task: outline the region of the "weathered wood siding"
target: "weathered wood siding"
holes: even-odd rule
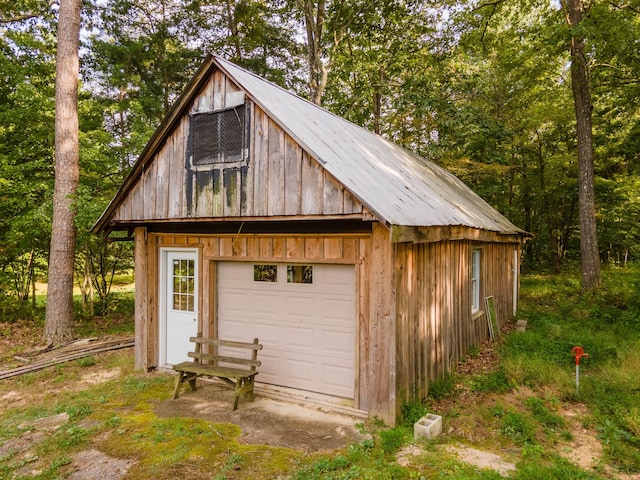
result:
[[[190,121],[188,115],[184,116],[156,154],[144,167],[140,178],[114,213],[113,222],[132,222],[146,220],[168,220],[198,218],[284,216],[301,215],[350,215],[363,213],[363,206],[313,158],[256,105],[247,97],[246,101],[250,103],[250,124],[249,159],[247,165],[222,168],[220,164],[208,169],[189,170],[187,163]],[[239,88],[217,70],[195,99],[190,110],[190,114],[224,108]]]
[[[390,423],[395,422],[395,395],[394,316],[395,306],[393,292],[389,285],[393,280],[392,246],[389,242],[388,229],[377,224],[373,234],[330,235],[176,235],[147,233],[145,228],[136,228],[136,365],[147,370],[157,367],[159,359],[159,248],[198,248],[201,263],[199,282],[200,286],[199,321],[200,329],[206,336],[215,333],[216,305],[216,261],[298,262],[353,264],[356,270],[356,307],[353,320],[356,325],[356,369],[354,406]]]
[[[428,392],[428,382],[440,378],[463,358],[470,347],[489,338],[483,303],[480,312],[471,315],[470,254],[475,247],[481,250],[481,297],[494,296],[499,320],[503,322],[511,318],[513,311],[514,273],[514,250],[520,252],[517,244],[499,244],[465,241],[451,241],[416,244],[390,242],[389,230],[374,222],[372,234],[310,235],[184,235],[147,233],[145,228],[136,228],[136,366],[147,369],[157,368],[159,356],[159,248],[197,248],[200,253],[200,283],[199,324],[205,335],[214,335],[216,314],[216,261],[301,262],[354,264],[356,271],[356,369],[354,406],[392,425],[403,403],[425,397]]]
[[[396,354],[397,372],[398,408],[405,402],[426,397],[429,382],[443,377],[444,373],[451,371],[468,352],[470,346],[478,344],[488,339],[488,329],[483,298],[494,296],[498,318],[502,324],[513,316],[514,268],[514,250],[519,251],[519,244],[491,243],[481,243],[465,241],[446,241],[419,244],[396,244],[395,261],[397,322],[395,331],[397,346]],[[473,249],[481,249],[480,288],[481,303],[479,312],[471,313],[471,253]]]

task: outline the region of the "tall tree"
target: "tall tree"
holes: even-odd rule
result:
[[[570,48],[571,62],[571,81],[576,119],[579,173],[578,178],[579,200],[580,239],[582,266],[582,286],[586,289],[596,289],[600,284],[600,262],[598,246],[596,222],[594,178],[594,160],[591,89],[586,53],[586,41],[584,33],[581,29],[584,15],[588,14],[591,3],[586,3],[582,0],[562,0],[566,15],[566,20],[571,30],[571,44]]]
[[[52,233],[49,260],[48,289],[44,338],[48,343],[60,343],[74,337],[73,291],[76,232],[74,222],[76,208],[75,199],[79,181],[78,79],[79,73],[79,41],[81,0],[61,0],[58,21],[58,38],[56,60],[55,157],[55,179],[53,201]]]

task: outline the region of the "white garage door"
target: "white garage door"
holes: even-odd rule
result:
[[[264,348],[257,356],[262,363],[257,380],[262,382],[349,398],[354,398],[355,334],[355,268],[351,265],[302,265],[242,263],[229,262],[218,264],[218,338],[245,341],[258,337]]]

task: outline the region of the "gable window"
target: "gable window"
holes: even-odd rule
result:
[[[481,251],[478,249],[473,249],[471,257],[471,307],[472,313],[478,312],[480,309],[480,267]]]
[[[192,167],[204,167],[211,168],[215,166],[227,167],[243,163],[248,157],[247,127],[248,121],[247,106],[243,104],[234,107],[215,111],[192,114],[190,120],[190,128]]]

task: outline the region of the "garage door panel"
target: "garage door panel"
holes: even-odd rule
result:
[[[268,293],[260,292],[249,296],[251,301],[250,303],[253,305],[253,310],[257,315],[263,314],[267,314],[274,315],[278,313],[279,309],[279,299],[278,297]],[[248,295],[245,295],[244,302],[246,304],[248,299]]]
[[[355,337],[355,268],[351,265],[313,265],[313,284],[287,283],[287,264],[278,264],[278,282],[253,282],[253,263],[218,263],[218,333],[221,338],[228,338],[232,334],[236,340],[247,341],[257,336],[264,347],[258,356],[262,363],[258,379],[262,382],[352,398],[354,393]]]
[[[245,309],[243,305],[244,301],[243,296],[240,292],[227,291],[223,297],[221,305],[225,310],[229,313],[235,312],[239,314],[243,314]]]
[[[324,334],[323,342],[326,347],[326,353],[334,355],[344,355],[350,357],[353,352],[353,344],[349,340],[350,336],[345,334],[344,332],[329,331],[325,331]]]
[[[303,350],[312,350],[316,347],[315,340],[315,329],[307,327],[290,325],[286,329],[287,334],[286,337],[288,346]]]
[[[285,306],[287,316],[295,316],[299,318],[313,318],[315,307],[315,298],[307,295],[303,296],[292,294],[287,299]]]

